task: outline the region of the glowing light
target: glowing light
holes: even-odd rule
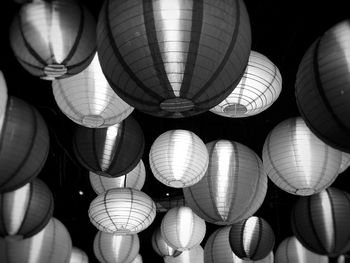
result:
[[[115,143],[117,140],[118,133],[120,124],[116,124],[116,125],[108,127],[107,129],[106,136],[106,142],[103,146],[103,153],[102,155],[103,157],[101,161],[101,165],[102,171],[103,171],[108,169],[113,159],[113,152]]]
[[[334,237],[335,237],[334,227],[335,223],[333,221],[332,213],[329,211],[332,211],[332,205],[327,192],[325,191],[324,191],[320,193],[321,204],[322,220],[323,221],[325,226],[324,228],[326,237],[325,239],[327,250],[332,250],[335,243]]]
[[[190,147],[190,142],[192,141],[191,134],[189,133],[184,133],[178,131],[174,132],[180,136],[175,135],[176,137],[173,150],[174,157],[171,160],[171,165],[174,169],[173,175],[176,180],[180,180],[185,174],[187,167],[183,164],[188,162],[189,155],[191,154]]]
[[[61,24],[60,17],[60,13],[58,12],[52,12],[51,23],[51,28],[49,38],[50,38],[50,42],[52,46],[54,58],[57,63],[60,64],[64,59],[64,48],[65,46],[62,29],[60,25]]]
[[[78,195],[84,195],[84,192],[80,190],[78,193],[80,194]]]
[[[243,246],[245,251],[249,251],[249,249],[251,246],[252,240],[254,239],[254,235],[256,235],[257,230],[259,227],[259,221],[257,217],[250,217],[246,222],[244,230],[243,239]]]
[[[191,209],[181,209],[178,214],[178,218],[181,222],[181,224],[179,224],[179,228],[178,230],[180,234],[179,237],[179,241],[182,246],[182,247],[186,247],[187,244],[191,237],[192,230],[193,226],[193,213]]]
[[[45,227],[44,229],[37,234],[32,238],[31,239],[30,246],[29,244],[30,247],[28,251],[30,251],[28,258],[28,263],[33,263],[42,262],[40,261],[42,250],[39,248],[42,248],[44,245],[44,240],[45,234],[47,231]],[[52,221],[52,222],[48,224],[54,224],[54,226],[56,222]]]

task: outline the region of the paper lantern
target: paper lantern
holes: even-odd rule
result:
[[[206,232],[206,228],[205,221],[198,216],[193,212],[191,208],[185,206],[172,208],[168,211],[163,218],[161,224],[161,234],[165,242],[177,250],[182,251],[189,250],[199,245],[202,241],[204,237]]]
[[[315,136],[307,126],[301,117],[294,117],[283,121],[273,128],[268,135],[264,143],[262,156],[264,167],[270,179],[281,189],[289,193],[297,195],[311,195],[319,192],[331,185],[337,177],[342,157],[342,153],[326,144]]]
[[[250,216],[257,210],[264,200],[266,192],[267,177],[263,169],[262,162],[256,153],[249,148],[239,143],[226,140],[217,140],[206,144],[209,155],[209,165],[206,174],[197,184],[183,189],[185,200],[187,205],[192,208],[194,212],[206,221],[214,224],[223,225],[227,225],[232,224]],[[258,190],[261,184],[263,191]]]
[[[135,120],[130,116],[120,123],[109,127],[96,129],[77,126],[75,132],[73,140],[73,146],[74,152],[81,165],[90,171],[102,176],[112,177],[116,177],[124,175],[134,169],[141,159],[144,149],[144,137],[142,129],[136,120]]]
[[[149,159],[150,167],[156,179],[168,186],[178,188],[187,187],[197,183],[204,175],[208,166],[208,153],[204,143],[197,135],[190,131],[178,129],[179,130],[171,130],[164,133],[157,137],[157,138],[153,143],[150,150]]]
[[[89,261],[89,259],[86,253],[82,250],[76,247],[72,247],[72,250],[70,258],[69,263],[88,263]]]
[[[139,253],[134,260],[133,259],[132,263],[143,263],[142,257]]]
[[[69,78],[60,79],[52,81],[53,94],[56,102],[61,111],[69,118],[76,123],[86,127],[94,128],[109,127],[122,121],[131,114],[134,108],[127,104],[117,96],[113,90],[109,85],[103,74],[96,54],[89,66],[81,72]]]
[[[294,206],[291,216],[292,229],[294,234],[303,246],[315,253],[322,255],[335,256],[339,255],[346,249],[350,239],[350,230],[349,226],[350,218],[350,194],[344,191],[331,187],[330,187],[320,193],[305,197],[301,197]]]
[[[162,257],[168,256],[172,257],[176,257],[182,253],[182,252],[177,250],[169,245],[164,239],[161,235],[161,231],[160,228],[156,228],[153,233],[152,236],[152,247],[155,252]]]
[[[5,116],[6,111],[6,107],[8,98],[7,87],[5,79],[2,72],[0,70],[0,135],[1,137],[1,133]]]
[[[168,256],[164,257],[164,262],[167,263],[204,263],[204,252],[203,248],[199,245],[189,250],[183,252],[178,256],[174,257]]]
[[[5,192],[12,191],[26,184],[39,174],[45,163],[49,150],[49,133],[45,122],[38,111],[32,106],[28,104],[24,101],[18,98],[10,96],[7,105],[6,113],[2,130],[0,137],[0,192]]]
[[[97,196],[91,203],[89,209],[89,213],[90,221],[101,231],[118,234],[118,235],[133,234],[139,233],[148,227],[153,221],[156,215],[156,209],[153,200],[146,194],[138,190],[130,188],[114,188],[116,189],[111,189]]]
[[[350,154],[343,152],[342,151],[342,155],[341,164],[338,172],[339,174],[344,172],[350,165]]]
[[[77,1],[57,0],[51,1],[35,1],[28,4],[22,5],[19,11],[14,18],[10,30],[10,44],[16,58],[23,68],[33,75],[48,80],[52,80],[58,78],[64,78],[79,73],[88,66],[96,53],[96,23],[93,17],[88,10]]]
[[[265,56],[255,51],[251,51],[249,58],[248,64],[245,70],[244,74],[236,88],[221,102],[209,111],[221,116],[235,118],[252,116],[261,113],[272,105],[278,98],[282,89],[282,77],[278,68]]]
[[[350,107],[348,102],[350,99],[350,85],[349,70],[350,62],[348,58],[350,50],[350,20],[345,20],[330,28],[309,47],[301,61],[297,72],[295,88],[296,88],[296,98],[299,111],[308,126],[318,137],[329,145],[342,151],[350,153]]]
[[[46,226],[45,228],[35,235],[29,238],[19,240],[8,238],[0,238],[0,253],[1,263],[33,263],[31,262],[40,263],[68,263],[71,255],[72,243],[69,233],[64,225],[60,221],[53,217]]]
[[[102,69],[111,86],[122,99],[139,110],[155,116],[170,117],[185,117],[201,113],[208,110],[222,101],[235,88],[244,72],[249,56],[251,44],[250,22],[244,2],[240,0],[230,1],[210,1],[160,0],[146,1],[136,0],[132,4],[119,0],[110,0],[105,2],[100,12],[97,28],[97,46]]]
[[[154,199],[154,200],[156,204],[156,208],[157,212],[167,212],[169,209],[180,206],[186,206],[186,203],[183,195],[179,195],[181,196],[169,196],[164,198]]]
[[[140,243],[139,238],[137,234],[129,235],[117,235],[109,233],[98,231],[94,239],[93,247],[96,258],[102,263],[131,263],[135,259],[139,252],[140,247]]]

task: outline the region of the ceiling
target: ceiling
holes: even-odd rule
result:
[[[256,116],[239,119],[231,119],[219,116],[209,112],[196,116],[183,119],[166,119],[150,116],[136,110],[132,114],[141,126],[145,136],[146,144],[143,158],[147,171],[145,187],[141,189],[155,199],[163,197],[168,193],[172,196],[181,195],[181,190],[167,187],[156,180],[149,169],[148,154],[151,144],[162,133],[171,129],[186,129],[195,133],[206,143],[216,139],[227,139],[239,142],[251,148],[260,156],[265,138],[273,127],[286,118],[299,115],[294,96],[294,84],[298,64],[309,45],[322,33],[337,22],[349,17],[349,13],[343,1],[339,0],[328,1],[323,4],[315,0],[304,1],[288,0],[245,0],[250,18],[252,33],[252,49],[266,56],[277,65],[283,77],[283,89],[279,98],[271,108]],[[4,73],[8,86],[9,94],[23,99],[37,108],[46,120],[50,133],[50,153],[44,168],[39,176],[48,184],[55,197],[55,207],[54,216],[63,222],[70,232],[74,245],[84,250],[89,256],[91,262],[97,262],[92,250],[93,239],[97,231],[89,221],[87,212],[89,204],[96,195],[90,185],[87,171],[78,164],[71,148],[71,135],[75,125],[60,112],[53,98],[50,82],[36,78],[25,71],[15,59],[8,44],[8,29],[13,16],[20,6],[10,0],[6,0],[1,3],[0,25],[1,29],[0,70]],[[289,219],[290,207],[297,198],[280,190],[270,182],[267,195],[263,204],[257,213],[266,219],[274,229],[276,237],[275,250],[279,242],[291,234]],[[155,226],[159,225],[163,214],[159,213],[151,226],[139,234],[141,241],[140,252],[145,262],[164,262],[153,251],[149,241]],[[350,170],[339,176],[333,185],[350,192],[349,176]],[[103,0],[82,0],[96,17]],[[217,226],[207,223],[207,233],[202,245]],[[78,194],[82,191],[83,195]]]

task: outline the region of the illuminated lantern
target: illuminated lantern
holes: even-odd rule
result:
[[[116,235],[99,231],[96,235],[94,240],[93,247],[94,253],[99,262],[104,263],[132,263],[138,254],[140,247],[140,243],[139,238],[137,234],[129,235]]]
[[[38,175],[43,167],[47,158],[49,150],[49,133],[45,122],[38,111],[32,106],[28,104],[24,101],[18,98],[11,96],[8,101],[5,118],[0,138],[0,192],[5,192],[12,191],[26,184]]]
[[[346,249],[350,239],[350,230],[349,226],[350,218],[350,194],[344,191],[331,187],[330,187],[320,193],[305,197],[301,197],[295,204],[291,215],[292,229],[294,234],[303,246],[313,252],[321,255],[336,256],[340,255]]]
[[[76,247],[72,247],[72,250],[70,258],[69,263],[88,263],[89,261],[87,254],[82,250]]]
[[[155,252],[162,257],[168,256],[172,257],[176,257],[182,253],[183,252],[179,251],[172,247],[168,245],[164,239],[161,235],[161,231],[160,228],[156,228],[152,235],[152,247]]]
[[[342,155],[341,151],[335,149],[326,144],[315,136],[307,126],[301,117],[295,117],[283,121],[276,126],[268,135],[264,143],[262,155],[264,167],[270,179],[281,189],[289,193],[302,196],[316,194],[331,185],[338,175],[339,168],[341,163]]]
[[[98,128],[111,126],[120,122],[130,115],[133,110],[133,108],[120,99],[111,88],[108,83],[103,74],[96,54],[89,66],[81,72],[71,77],[52,81],[53,94],[56,102],[61,111],[69,118],[76,123],[91,128]]]
[[[255,51],[251,51],[249,58],[248,64],[245,70],[244,74],[236,88],[220,103],[211,109],[210,111],[220,116],[236,118],[241,117],[247,117],[258,114],[270,107],[278,98],[282,89],[282,77],[278,68],[265,56]]]
[[[175,257],[167,256],[164,258],[164,262],[167,263],[204,263],[204,252],[203,248],[199,245],[189,250],[183,252],[178,256]]]
[[[0,136],[1,134],[2,127],[3,125],[4,119],[6,112],[6,108],[8,97],[7,87],[5,79],[2,72],[0,70]]]
[[[206,144],[209,155],[209,165],[206,174],[197,184],[183,189],[185,200],[187,205],[192,208],[194,212],[206,221],[214,224],[223,225],[229,225],[239,221],[252,215],[261,205],[265,197],[266,191],[267,177],[263,169],[262,163],[258,155],[251,149],[239,143],[226,140],[216,140]],[[258,190],[261,184],[262,190]]]
[[[132,263],[143,263],[142,257],[139,253],[134,260],[133,259]]]
[[[338,172],[339,174],[344,172],[350,165],[350,154],[343,152],[342,151],[342,155],[341,164]]]
[[[350,84],[349,71],[350,63],[349,59],[350,45],[350,20],[344,20],[329,29],[311,45],[304,55],[298,69],[295,86],[296,90],[296,98],[299,111],[308,126],[314,134],[329,145],[342,151],[350,153],[350,108],[349,104],[350,96]]]
[[[64,78],[79,73],[88,66],[96,53],[96,23],[90,12],[77,1],[57,0],[51,1],[34,1],[28,4],[22,5],[18,13],[14,18],[10,30],[10,41],[11,47],[19,63],[32,75],[48,80],[52,80],[58,78]]]
[[[120,123],[106,128],[93,129],[77,125],[73,140],[73,148],[76,156],[81,165],[90,171],[98,174],[99,175],[110,177],[116,177],[124,175],[134,169],[141,159],[144,149],[144,137],[143,132],[138,122],[129,116],[129,117]]]
[[[180,206],[186,206],[185,200],[183,195],[179,195],[181,196],[171,196],[163,198],[155,199],[156,206],[157,212],[167,212],[169,209]]]
[[[183,206],[173,208],[168,211],[163,218],[161,224],[161,234],[166,243],[177,250],[182,251],[189,250],[199,245],[202,241],[204,237],[206,232],[206,228],[205,221],[197,215],[188,207]]]
[[[116,189],[111,189],[97,196],[91,203],[89,209],[89,213],[90,221],[101,231],[122,235],[129,234],[135,234],[140,232],[147,228],[153,221],[156,215],[156,208],[152,199],[146,194],[138,190],[130,188],[114,188]]]
[[[197,183],[204,175],[208,166],[208,153],[204,143],[197,135],[190,131],[177,129],[179,130],[170,130],[160,135],[152,144],[149,155],[149,159],[150,167],[156,179],[168,186],[178,188],[187,187]]]

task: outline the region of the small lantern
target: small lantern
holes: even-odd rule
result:
[[[70,258],[69,263],[88,263],[89,261],[87,254],[82,250],[76,247],[72,247],[72,252]]]
[[[183,252],[178,256],[174,257],[168,256],[165,257],[164,260],[165,263],[204,263],[204,252],[203,248],[199,245],[189,250]]]
[[[161,235],[161,231],[160,228],[156,228],[152,235],[152,247],[155,252],[162,257],[168,256],[172,257],[176,257],[182,253],[182,252],[177,250],[169,245],[164,239]]]
[[[8,97],[7,87],[5,79],[2,72],[0,70],[0,135],[1,137],[1,133],[5,116]]]
[[[132,262],[133,263],[143,263],[142,257],[139,253]]]

